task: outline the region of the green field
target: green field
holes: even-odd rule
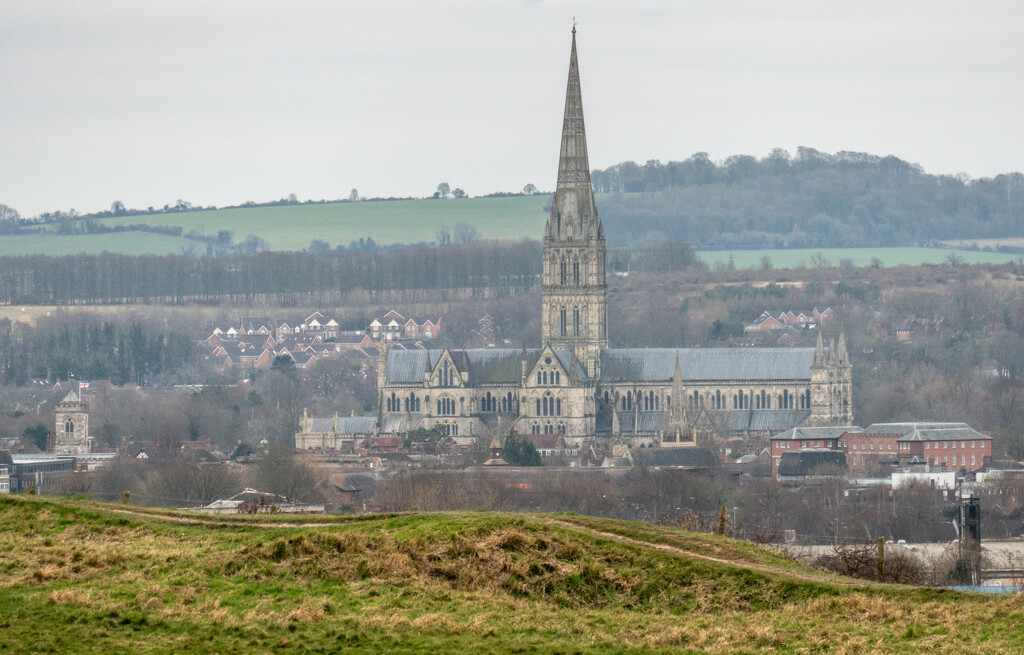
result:
[[[872,259],[877,258],[883,267],[906,265],[939,264],[948,262],[949,254],[954,254],[967,264],[998,264],[1020,261],[1021,255],[937,248],[896,247],[892,248],[845,248],[811,249],[699,251],[697,256],[710,266],[725,264],[731,258],[736,269],[761,268],[763,257],[768,256],[774,269],[788,269],[814,266],[814,257],[820,253],[831,266],[840,266],[843,260],[848,260],[856,267],[872,266]]]
[[[216,652],[617,653],[1017,653],[1024,649],[1021,594],[989,596],[857,581],[807,569],[753,544],[661,527],[570,515],[473,513],[368,515],[348,517],[304,515],[211,516],[73,500],[0,495],[0,652],[148,653]]]
[[[264,239],[272,250],[302,250],[314,239],[325,241],[332,247],[371,237],[378,244],[433,242],[442,226],[452,231],[460,222],[474,226],[482,239],[539,239],[548,214],[544,211],[549,195],[472,199],[372,201],[241,208],[99,219],[106,225],[135,224],[180,226],[185,234],[192,232],[214,237],[222,230],[232,231],[235,244],[252,234]],[[869,266],[876,257],[884,267],[944,263],[953,252],[965,263],[1001,263],[1019,261],[1021,256],[980,251],[901,247],[897,248],[864,248],[701,251],[698,256],[711,266],[733,260],[735,268],[760,268],[762,256],[768,256],[774,269],[813,267],[815,255],[819,253],[834,267],[848,260],[855,266]],[[57,234],[4,236],[0,241],[0,255],[96,253],[106,250],[131,254],[154,253],[206,252],[206,242],[143,232],[124,232],[99,235],[62,236]]]
[[[446,226],[451,230],[458,222],[476,226],[482,239],[540,238],[547,215],[544,210],[548,195],[435,200],[407,200],[256,207],[103,219],[106,224],[137,224],[181,226],[186,234],[194,230],[212,236],[223,230],[231,230],[237,243],[251,233],[261,237],[275,250],[300,250],[309,246],[312,239],[326,240],[332,247],[369,237],[381,245],[435,241],[438,228]]]

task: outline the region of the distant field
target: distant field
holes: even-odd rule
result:
[[[87,235],[73,235],[69,236],[53,234],[0,236],[0,256],[9,256],[43,254],[56,256],[81,253],[96,254],[105,251],[112,251],[127,254],[181,254],[191,248],[195,252],[201,254],[206,252],[206,244],[195,240],[147,232],[125,232],[121,233]]]
[[[540,239],[547,214],[544,209],[549,195],[454,200],[410,200],[294,205],[243,208],[99,219],[106,225],[133,224],[180,226],[185,234],[194,231],[213,237],[223,230],[230,230],[236,243],[253,234],[265,240],[273,250],[302,250],[314,239],[325,241],[332,247],[371,237],[378,244],[433,242],[442,225],[451,230],[460,222],[474,226],[482,239]],[[843,260],[850,260],[854,266],[869,266],[876,257],[885,267],[944,262],[953,252],[966,263],[1002,263],[1019,260],[1019,255],[936,248],[843,248],[833,249],[701,251],[698,255],[710,265],[732,258],[736,268],[760,268],[762,256],[769,256],[773,268],[814,267],[812,259],[818,252],[835,267]],[[125,232],[100,235],[73,236],[47,235],[6,236],[0,239],[0,255],[96,253],[106,250],[134,254],[151,253],[155,254],[182,253],[190,248],[199,255],[206,252],[205,242],[149,233]],[[962,244],[993,245],[986,240],[963,240]],[[1023,240],[999,239],[1002,245],[1016,245]]]
[[[989,247],[993,249],[1001,246],[1005,247],[1024,248],[1024,238],[1011,238],[964,239],[944,241],[941,244],[952,247],[960,247],[983,248]]]
[[[813,259],[819,252],[831,266],[839,266],[842,260],[848,259],[857,267],[871,266],[873,258],[879,259],[883,267],[905,265],[938,264],[945,262],[951,254],[955,254],[967,264],[997,264],[1018,261],[1021,255],[1005,254],[935,248],[900,247],[896,248],[850,248],[771,250],[741,250],[699,251],[698,256],[711,267],[720,262],[726,263],[731,256],[736,269],[759,268],[763,257],[768,256],[773,268],[788,268],[813,267]]]
[[[184,233],[196,230],[211,236],[222,230],[232,230],[236,242],[243,241],[248,234],[254,234],[267,241],[273,250],[298,250],[308,247],[313,239],[326,240],[332,247],[369,237],[379,244],[434,242],[439,227],[446,226],[451,230],[458,222],[474,225],[483,239],[540,237],[547,215],[544,210],[548,195],[512,197],[434,200],[410,200],[255,207],[102,219],[107,225],[138,224],[182,226]]]

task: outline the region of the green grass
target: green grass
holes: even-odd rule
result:
[[[1019,597],[991,597],[859,582],[811,571],[753,545],[666,528],[570,515],[510,515],[490,513],[398,514],[357,517],[296,516],[218,517],[99,504],[92,501],[0,496],[0,652],[152,653],[191,652],[644,652],[843,653],[888,652],[985,653],[1019,652],[1024,646],[1020,625],[1024,604]]]
[[[894,247],[890,248],[845,248],[765,250],[740,250],[698,251],[698,256],[710,266],[727,263],[731,256],[736,269],[761,268],[763,256],[769,256],[773,268],[788,269],[813,266],[813,259],[819,252],[831,266],[840,266],[841,260],[848,259],[857,267],[871,266],[873,258],[878,258],[884,267],[905,265],[940,264],[947,262],[950,254],[954,254],[968,264],[999,264],[1019,261],[1021,255],[937,248]]]
[[[544,210],[548,195],[452,200],[410,200],[255,207],[100,219],[106,225],[135,224],[180,226],[185,234],[194,231],[210,237],[225,229],[232,232],[236,244],[252,233],[266,241],[272,250],[302,250],[317,238],[333,247],[368,238],[382,245],[433,242],[442,225],[451,230],[460,222],[474,226],[482,239],[540,239],[547,214]],[[760,268],[762,257],[767,255],[775,269],[812,267],[814,256],[820,252],[831,265],[838,266],[841,260],[850,260],[854,266],[869,266],[876,257],[884,267],[944,263],[952,252],[968,264],[1017,262],[1022,256],[966,250],[902,247],[898,248],[862,248],[699,251],[698,256],[709,265],[728,262],[730,255],[736,268]],[[199,255],[207,251],[204,242],[149,233],[130,232],[80,236],[40,235],[8,236],[0,240],[0,255],[96,253],[106,250],[131,254],[151,254],[182,253],[190,248]]]
[[[274,250],[298,250],[308,247],[313,238],[326,241],[333,247],[368,237],[381,245],[434,242],[439,227],[446,226],[451,230],[458,222],[474,225],[483,239],[540,238],[547,215],[543,209],[549,197],[541,196],[432,200],[408,200],[259,207],[102,219],[105,224],[139,224],[181,226],[186,234],[194,230],[213,236],[221,230],[232,230],[236,243],[252,233],[266,240]]]

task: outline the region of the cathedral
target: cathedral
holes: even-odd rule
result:
[[[542,305],[542,345],[534,349],[382,350],[378,374],[381,434],[443,424],[451,436],[462,437],[509,433],[562,435],[569,441],[591,437],[611,437],[641,445],[666,447],[696,445],[702,438],[777,433],[799,425],[846,425],[852,422],[851,368],[844,338],[826,348],[819,333],[817,348],[683,348],[609,349],[605,234],[597,212],[591,184],[574,27],[562,130],[556,190],[543,238]]]

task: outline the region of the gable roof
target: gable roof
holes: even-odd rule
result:
[[[718,462],[718,455],[711,449],[696,447],[688,448],[664,448],[632,449],[630,452],[635,465],[644,465],[654,467],[706,467]]]
[[[801,450],[782,453],[777,476],[806,476],[819,466],[832,464],[846,470],[847,466],[845,453],[841,451],[821,449],[823,450]]]
[[[771,441],[784,440],[790,440],[794,441],[807,440],[828,440],[837,439],[845,433],[860,433],[864,430],[857,426],[822,426],[820,427],[795,427],[782,433],[771,437]]]
[[[470,384],[520,384],[523,373],[522,363],[525,359],[527,371],[532,370],[542,352],[541,348],[528,350],[479,348],[462,350],[449,350],[456,367],[461,371],[469,373]],[[386,369],[386,379],[388,383],[422,383],[427,370],[433,371],[444,350],[402,350],[390,349],[387,356]],[[570,350],[558,349],[553,352],[565,370],[575,372],[581,380],[587,379],[585,372],[573,358]]]
[[[376,417],[372,416],[348,416],[348,417],[337,417],[337,434],[373,434],[376,429]],[[334,418],[330,417],[328,418],[311,418],[308,432],[313,433],[334,433]]]
[[[624,382],[667,382],[673,380],[675,361],[678,356],[683,381],[774,380],[809,380],[814,354],[814,348],[651,348],[647,349],[612,349],[601,351],[601,378],[605,383]]]

